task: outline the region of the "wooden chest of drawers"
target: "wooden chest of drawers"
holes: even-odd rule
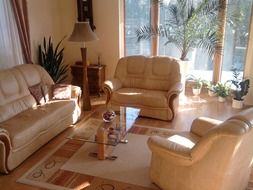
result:
[[[102,92],[102,85],[105,80],[105,65],[92,65],[92,64],[87,67],[87,69],[88,81],[90,94],[95,94],[100,95],[100,92]],[[83,69],[81,64],[79,63],[81,62],[76,62],[76,64],[71,66],[72,80],[72,84],[75,85],[80,86],[82,89],[83,81]]]

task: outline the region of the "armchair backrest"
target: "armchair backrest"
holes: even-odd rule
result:
[[[201,167],[202,171],[209,173],[214,182],[220,185],[221,189],[244,189],[239,185],[247,184],[249,176],[251,171],[253,156],[253,132],[252,128],[253,114],[253,109],[248,109],[238,115],[232,117],[227,120],[216,127],[215,127],[205,134],[195,146],[192,151],[192,156],[197,159],[195,161],[200,163],[195,165],[197,167]]]
[[[158,57],[160,56],[152,57],[147,57],[139,55],[137,56],[130,56],[124,57],[119,60],[116,68],[114,77],[119,79],[122,83],[123,87],[138,88],[146,89],[161,90],[167,91],[174,83],[180,82],[181,78],[180,71],[179,60],[171,57]]]

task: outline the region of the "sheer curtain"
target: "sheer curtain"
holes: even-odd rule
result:
[[[16,65],[24,63],[22,53],[19,36],[18,34],[18,30],[16,25],[14,16],[10,2],[10,0],[0,0],[0,69],[3,69],[10,68]]]

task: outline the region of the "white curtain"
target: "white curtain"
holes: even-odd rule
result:
[[[22,64],[24,63],[23,59],[21,46],[17,28],[15,21],[14,15],[10,4],[10,0],[0,0],[0,69],[5,69],[10,68],[16,65]]]

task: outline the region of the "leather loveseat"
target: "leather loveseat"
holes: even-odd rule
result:
[[[223,122],[216,120],[202,117],[194,120],[190,132],[183,132],[171,131],[171,134],[166,138],[155,136],[149,138],[148,144],[152,152],[150,175],[151,180],[164,190],[244,190],[247,188],[250,175],[252,169],[253,151],[253,107],[237,114]]]
[[[52,79],[44,69],[38,65],[30,64],[23,64],[10,69],[0,70],[0,172],[7,173],[12,170],[25,160],[29,156],[43,145],[70,125],[75,123],[78,120],[81,113],[79,103],[81,92],[80,88],[69,85],[70,89],[70,99],[58,99],[52,100],[52,90],[55,85]],[[39,85],[44,94],[43,98],[45,101],[43,105],[37,105],[38,103],[32,94],[30,88],[39,84]],[[64,94],[66,92],[62,91],[60,92]]]
[[[141,110],[139,115],[164,120],[172,120],[175,116],[179,100],[178,95],[182,90],[180,70],[178,60],[170,57],[161,57],[129,56],[120,59],[118,62],[113,79],[104,82],[103,89],[107,96],[107,105],[112,109],[116,109],[120,106],[130,106],[142,109]]]

